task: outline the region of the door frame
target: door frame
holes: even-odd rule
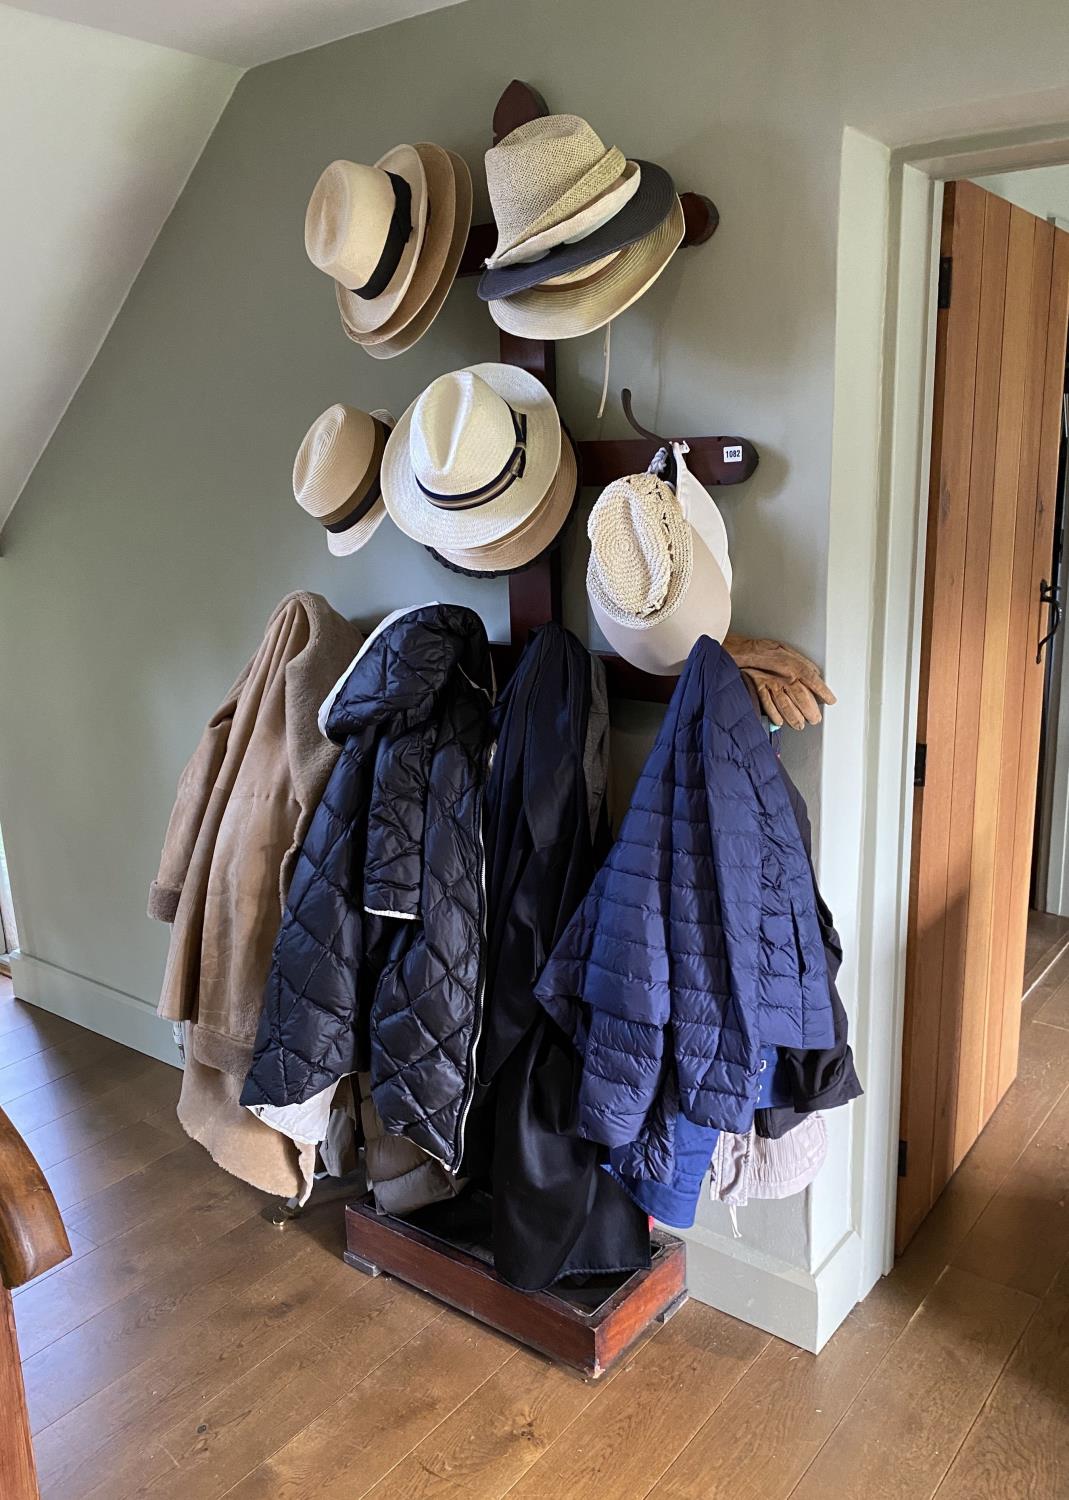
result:
[[[837,1168],[819,1178],[811,1193],[810,1224],[816,1274],[852,1246],[842,1266],[856,1265],[858,1299],[893,1265],[915,745],[933,385],[939,233],[944,180],[1069,162],[1069,89],[1045,94],[980,103],[950,121],[900,122],[877,137],[848,127],[844,132],[839,217],[825,669],[839,697],[824,728],[819,823],[819,878],[840,921],[847,959],[844,980],[865,1096],[852,1107]]]

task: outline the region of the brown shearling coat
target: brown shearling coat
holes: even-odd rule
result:
[[[174,1022],[191,1023],[179,1117],[188,1133],[203,1144],[225,1169],[271,1192],[296,1193],[308,1163],[299,1168],[294,1145],[253,1117],[236,1103],[251,1057],[271,956],[295,859],[340,750],[317,729],[318,707],[362,645],[362,635],[317,594],[299,592],[285,597],[271,616],[262,643],[207,726],[181,777],[149,903],[149,915],[173,924],[158,1014]]]

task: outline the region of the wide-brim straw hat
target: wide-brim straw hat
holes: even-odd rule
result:
[[[431,326],[453,285],[470,229],[473,199],[471,173],[465,161],[458,154],[430,143],[417,143],[415,148],[424,165],[428,186],[428,222],[412,279],[394,314],[372,333],[362,333],[351,325],[346,314],[352,297],[337,283],[336,294],[344,332],[377,359],[392,358],[412,347]]]
[[[480,547],[500,540],[528,520],[547,495],[559,470],[562,439],[560,418],[552,398],[539,379],[517,366],[484,362],[437,378],[401,416],[388,442],[381,469],[384,503],[398,527],[413,539],[436,549]]]
[[[381,462],[394,418],[385,409],[366,413],[338,402],[317,417],[302,441],[295,459],[293,473],[293,495],[303,510],[326,528],[328,549],[336,556],[349,556],[367,543],[386,516],[380,485]]]
[[[339,160],[324,169],[313,191],[306,214],[305,243],[310,260],[336,281],[344,294],[338,296],[348,325],[357,335],[376,331],[396,312],[414,277],[427,226],[429,195],[423,156],[417,148],[403,143],[391,149],[371,167]],[[407,187],[407,204],[402,200]]]
[[[730,622],[730,589],[712,553],[686,520],[670,485],[651,474],[628,476],[607,486],[592,510],[587,527],[592,547],[587,572],[587,591],[594,617],[610,646],[638,668],[659,675],[678,673],[701,634],[723,641]]]
[[[637,301],[664,271],[684,238],[685,224],[681,205],[677,196],[666,219],[643,239],[618,252],[609,262],[595,267],[589,277],[551,286],[541,286],[489,303],[491,315],[499,328],[516,336],[539,340],[555,340],[581,336],[604,326]]]
[[[563,432],[560,462],[551,487],[529,519],[499,541],[483,547],[465,549],[441,547],[431,549],[433,555],[457,571],[478,576],[496,576],[521,570],[543,555],[557,543],[575,509],[579,486],[579,467],[575,449],[567,434]]]
[[[533,262],[498,267],[484,271],[478,284],[478,294],[484,301],[494,301],[526,291],[556,277],[577,271],[645,238],[667,219],[677,201],[673,180],[665,169],[653,163],[637,162],[641,174],[636,191],[620,211],[590,233],[573,242],[560,244]]]
[[[641,179],[641,164],[637,161],[624,161],[621,175],[577,211],[562,221],[529,236],[513,248],[487,259],[487,269],[495,270],[537,261],[558,247],[580,241],[600,228],[622,211],[639,190]]]
[[[571,224],[599,197],[620,182],[627,172],[626,158],[616,147],[607,148],[588,122],[576,115],[558,114],[537,117],[518,126],[485,153],[485,169],[488,193],[498,235],[490,263],[497,264],[532,237],[564,229],[556,243],[574,231]]]

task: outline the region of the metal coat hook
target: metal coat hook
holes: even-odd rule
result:
[[[630,388],[624,387],[621,392],[621,403],[624,415],[631,427],[641,436],[648,439],[657,445],[665,447],[670,446],[670,441],[654,433],[639,423],[634,414],[632,404],[632,393]]]

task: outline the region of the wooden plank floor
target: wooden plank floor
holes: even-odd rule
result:
[[[328,1204],[280,1233],[260,1217],[264,1196],[226,1177],[174,1124],[177,1072],[15,1001],[0,987],[0,1078],[9,1111],[47,1171],[69,1223],[75,1258],[16,1294],[15,1305],[45,1500],[358,1500],[640,1500],[929,1500],[1065,1500],[1069,1487],[1069,952],[1051,967],[1025,1007],[1020,1077],[901,1261],[816,1358],[694,1302],[595,1387],[386,1277],[368,1281],[341,1262],[341,1211]]]

